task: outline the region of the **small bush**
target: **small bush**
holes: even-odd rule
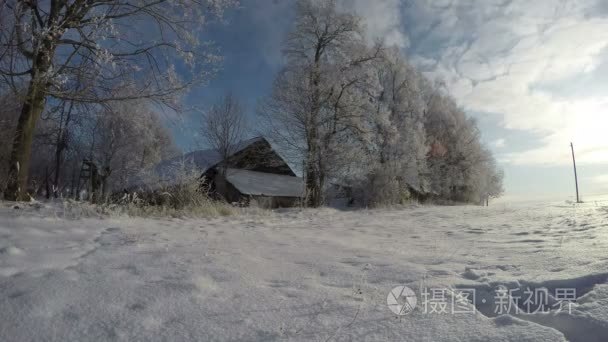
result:
[[[200,171],[193,167],[189,167],[184,163],[179,163],[172,171],[168,180],[152,172],[142,176],[142,181],[138,191],[127,194],[118,201],[123,204],[125,212],[129,215],[146,217],[153,216],[162,216],[179,217],[183,216],[194,217],[205,217],[228,216],[234,214],[234,208],[227,203],[212,199],[209,195],[205,180],[201,175]]]

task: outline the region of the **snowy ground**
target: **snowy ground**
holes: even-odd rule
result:
[[[400,210],[344,212],[331,209],[277,212],[264,215],[198,220],[91,219],[67,220],[54,216],[52,207],[12,209],[5,202],[0,205],[0,341],[215,341],[260,341],[273,340],[336,341],[364,340],[375,341],[604,341],[608,340],[608,206],[593,202],[577,206],[564,203],[553,204],[497,205],[489,207],[423,207]],[[570,312],[553,308],[547,313],[498,315],[490,304],[495,298],[494,289],[501,285],[523,297],[523,289],[546,289],[550,294],[561,287],[575,289],[577,299]],[[460,289],[476,289],[476,313],[437,313],[422,307],[424,289],[448,289],[448,300]],[[406,316],[399,316],[388,310],[387,296],[393,287],[407,284],[418,296],[418,307]],[[466,310],[475,307],[461,303]]]

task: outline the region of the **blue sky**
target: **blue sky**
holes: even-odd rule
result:
[[[405,55],[430,78],[440,78],[445,81],[450,92],[470,115],[477,118],[486,144],[491,147],[505,172],[506,199],[540,198],[549,197],[563,199],[573,196],[574,188],[569,143],[574,140],[577,153],[581,191],[583,195],[608,194],[608,1],[602,0],[402,0],[337,0],[341,8],[356,12],[363,17],[371,39],[381,37],[387,44],[399,46]],[[226,23],[211,25],[206,37],[216,42],[224,57],[223,69],[207,86],[194,91],[186,98],[189,104],[204,108],[225,91],[231,91],[242,100],[253,120],[257,101],[268,94],[275,74],[281,65],[281,43],[290,28],[294,14],[293,0],[242,0],[241,8],[226,13]],[[174,128],[179,145],[186,150],[197,148],[195,136],[198,126],[195,113]]]

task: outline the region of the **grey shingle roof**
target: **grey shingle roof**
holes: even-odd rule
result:
[[[250,195],[266,196],[289,197],[303,197],[304,193],[304,184],[302,178],[290,176],[238,169],[228,169],[226,175],[227,181],[229,182],[243,194]]]

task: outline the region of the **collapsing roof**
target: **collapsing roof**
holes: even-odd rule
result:
[[[226,175],[226,180],[230,183],[240,192],[245,195],[260,196],[287,197],[304,197],[304,186],[302,178],[284,175],[245,170],[237,169],[228,169]]]
[[[163,161],[155,166],[154,170],[156,174],[160,176],[163,181],[169,181],[173,180],[177,181],[180,172],[197,170],[197,172],[204,173],[211,168],[222,162],[222,156],[216,149],[207,149],[190,152],[178,157]],[[250,139],[241,141],[233,148],[233,155],[256,143],[266,141],[262,136]]]

